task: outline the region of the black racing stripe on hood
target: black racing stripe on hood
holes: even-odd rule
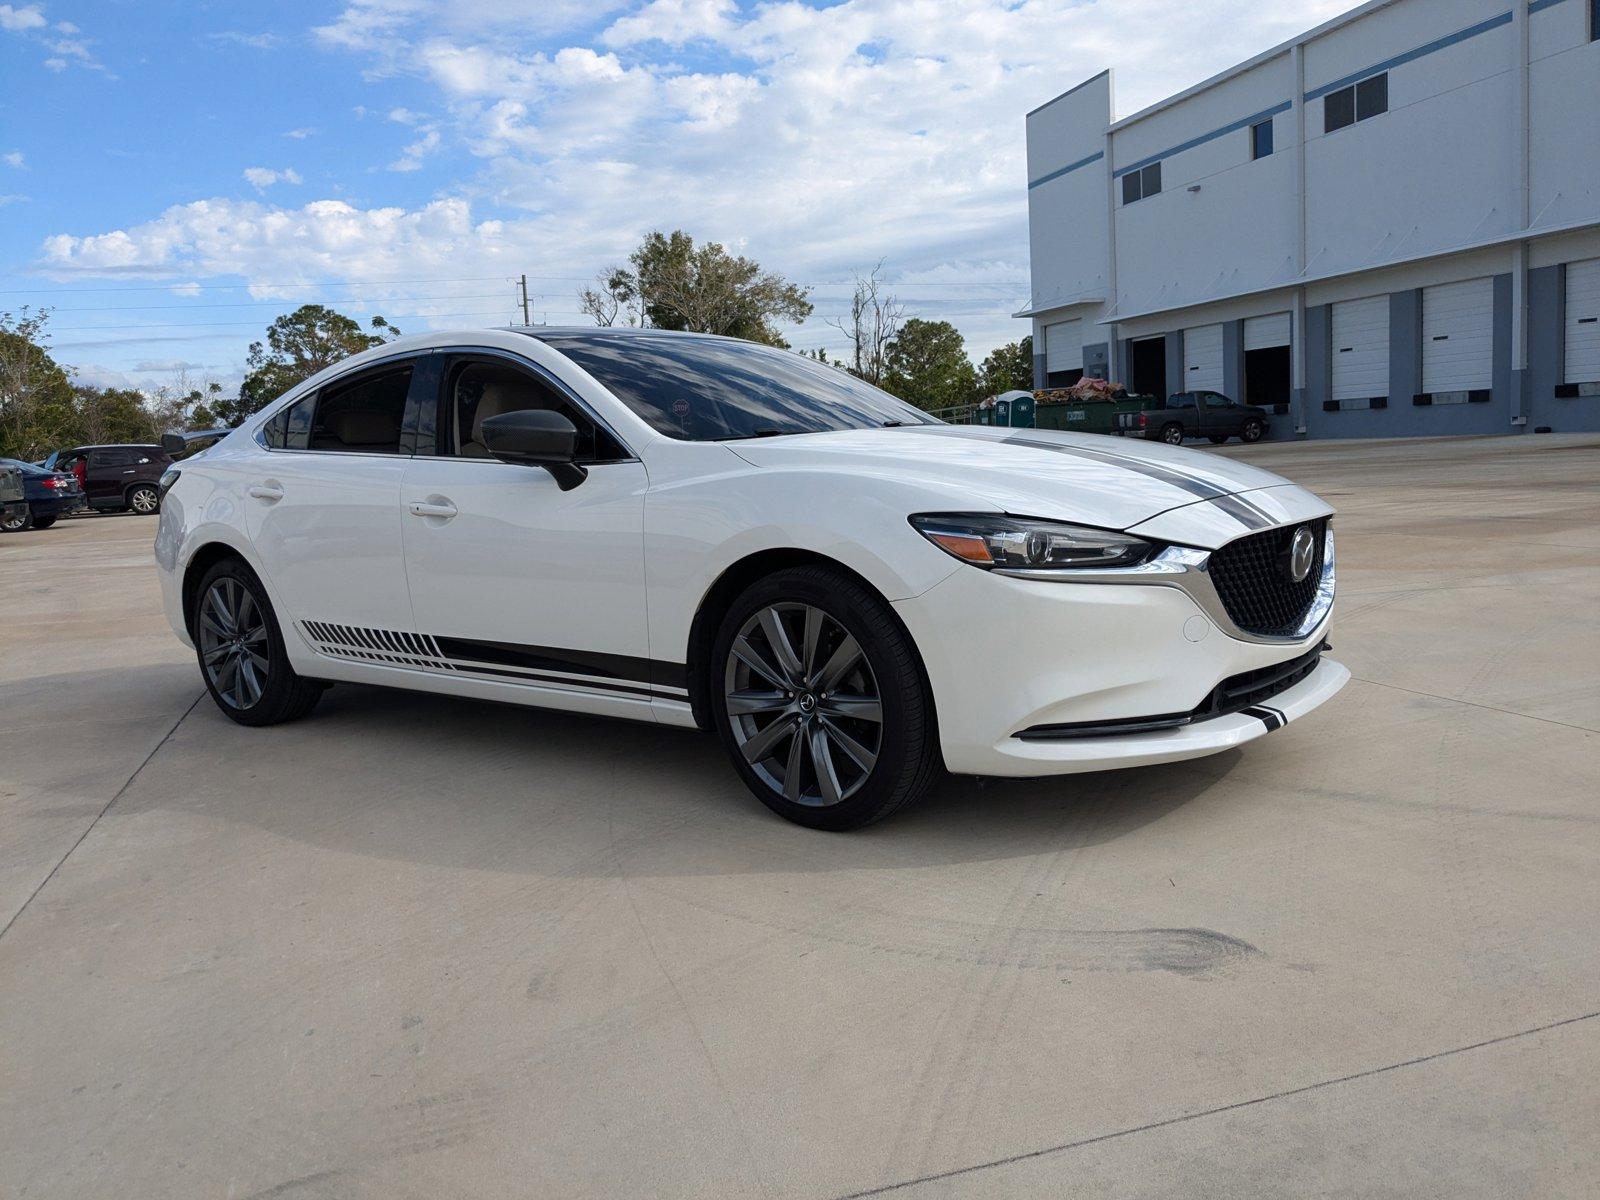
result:
[[[1020,436],[1014,436],[1001,439],[1004,443],[1025,446],[1101,462],[1122,467],[1183,490],[1202,499],[1215,499],[1231,495],[1229,490],[1176,469],[1156,464],[1137,458],[1111,452],[1064,445]]]
[[[1252,531],[1262,531],[1280,524],[1277,520],[1260,508],[1239,495],[1231,494],[1213,500],[1215,507],[1226,513]]]

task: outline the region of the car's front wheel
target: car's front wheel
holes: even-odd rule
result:
[[[288,661],[280,628],[265,590],[249,567],[240,559],[228,558],[211,567],[200,583],[192,625],[193,638],[206,688],[224,715],[245,726],[265,726],[295,719],[308,714],[320,698],[324,684],[298,676]]]
[[[1170,445],[1182,445],[1185,436],[1183,427],[1177,423],[1169,423],[1160,430],[1161,440]]]
[[[1260,421],[1252,419],[1246,423],[1242,432],[1242,440],[1247,443],[1253,443],[1260,440],[1264,432],[1264,427]]]
[[[152,486],[145,483],[134,487],[128,494],[127,500],[128,506],[135,514],[148,515],[156,513],[159,509],[160,498],[158,490]]]
[[[737,771],[757,798],[779,815],[812,828],[846,831],[878,821],[925,792],[942,769],[933,706],[912,641],[884,602],[852,576],[821,566],[786,569],[760,580],[741,595],[724,618],[713,647],[711,700],[718,731]]]

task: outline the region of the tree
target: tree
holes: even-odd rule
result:
[[[235,401],[221,401],[213,414],[225,424],[234,425],[304,380],[344,358],[381,344],[400,333],[381,316],[375,316],[370,323],[372,333],[364,332],[356,321],[322,305],[304,305],[292,313],[279,316],[267,329],[266,342],[251,343],[246,361],[247,372]]]
[[[977,375],[967,355],[961,333],[948,322],[911,318],[906,321],[886,350],[884,388],[921,409],[932,411],[969,403],[976,393]]]
[[[641,325],[663,329],[717,334],[787,347],[775,323],[784,319],[799,324],[814,311],[806,289],[793,284],[750,259],[731,255],[721,244],[710,242],[697,246],[690,235],[678,229],[669,235],[652,231],[629,258],[630,267],[613,267],[602,273],[597,286],[579,293],[580,307],[602,324],[613,323],[622,312],[635,312]]]
[[[984,396],[996,396],[1012,390],[1033,390],[1033,346],[1031,334],[1018,341],[998,347],[985,358],[979,369],[980,390]]]
[[[0,312],[0,457],[13,457],[25,460],[39,459],[72,439],[75,422],[73,394],[68,373],[54,361],[45,346],[49,311],[22,309],[18,313]]]
[[[857,273],[848,319],[830,319],[828,323],[845,335],[851,346],[849,368],[853,374],[875,385],[881,385],[885,375],[885,357],[888,347],[899,331],[904,312],[903,307],[895,297],[884,294],[879,274],[885,263],[881,260],[865,278]]]

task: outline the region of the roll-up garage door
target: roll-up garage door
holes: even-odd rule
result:
[[[1223,352],[1223,328],[1220,324],[1186,330],[1184,334],[1185,373],[1181,388],[1186,391],[1203,390],[1221,391],[1224,385]]]
[[[1288,312],[1266,316],[1247,318],[1244,325],[1244,348],[1246,352],[1263,349],[1291,346],[1291,317]]]
[[[1568,383],[1600,383],[1600,259],[1567,265],[1565,356],[1564,381]]]
[[[1485,390],[1493,387],[1493,281],[1486,278],[1424,289],[1423,300],[1423,392],[1434,393]]]
[[[1390,304],[1388,295],[1333,304],[1331,314],[1332,341],[1331,346],[1333,400],[1345,400],[1387,397],[1389,392]]]
[[[1083,366],[1083,321],[1079,319],[1045,326],[1046,371],[1052,375],[1061,372],[1081,370]]]

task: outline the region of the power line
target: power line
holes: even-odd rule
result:
[[[507,276],[379,280],[349,280],[314,282],[302,281],[279,283],[252,282],[236,284],[215,284],[205,285],[185,283],[124,287],[34,289],[30,288],[0,290],[0,295],[53,294],[83,294],[107,292],[187,291],[204,290],[244,290],[254,288],[276,288],[305,290],[363,286],[386,286],[393,285],[474,282],[512,282],[512,276]]]
[[[280,306],[289,302],[281,299],[255,301],[168,305],[94,306],[51,309],[52,317],[63,314],[97,312],[133,312],[213,309],[224,308]],[[434,296],[346,297],[331,299],[331,303],[353,305],[388,303],[418,303],[442,300],[499,300],[500,296],[491,294],[452,294]]]
[[[204,328],[237,328],[241,327],[260,328],[260,321],[238,321],[234,322],[208,322],[162,323],[133,325],[126,323],[97,326],[83,326],[77,325],[52,328],[51,335],[98,331],[118,331],[130,333],[144,331],[175,329],[180,330]],[[428,314],[404,314],[385,318],[391,321],[433,320],[485,316],[504,315],[510,304],[500,308],[467,312]]]

